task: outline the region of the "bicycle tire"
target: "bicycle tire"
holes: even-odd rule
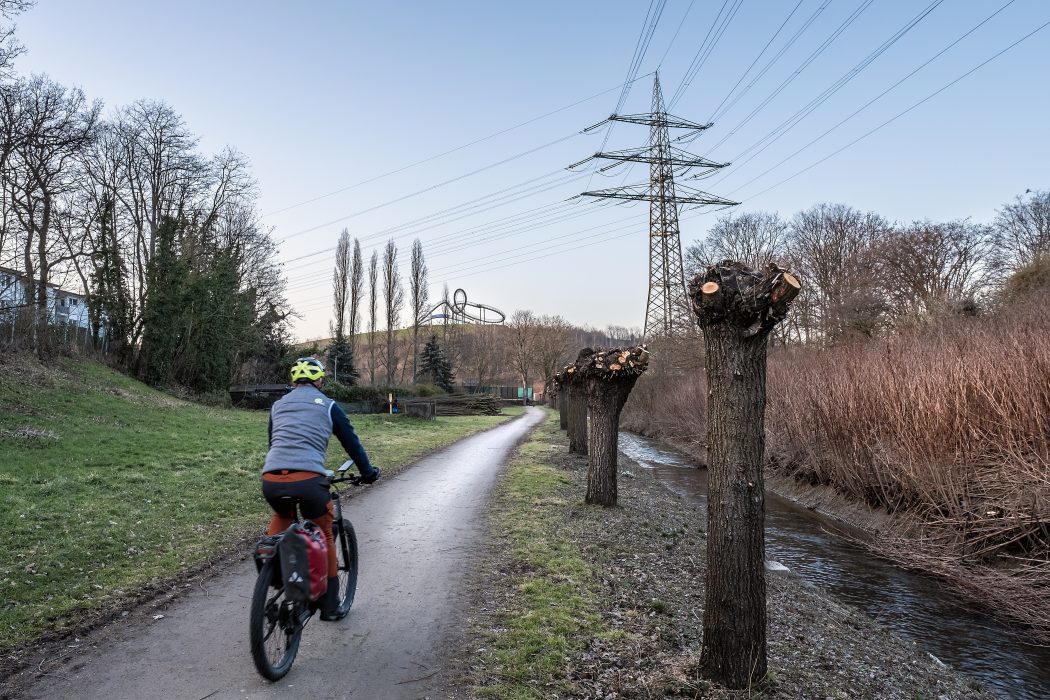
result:
[[[285,599],[283,590],[273,585],[275,562],[271,560],[264,564],[258,575],[252,597],[249,628],[250,646],[253,662],[260,675],[272,682],[283,678],[289,671],[294,661],[300,643],[303,627],[299,619],[302,612],[302,607]],[[275,653],[270,654],[270,646]],[[276,656],[275,662],[270,656]]]
[[[352,605],[355,597],[358,574],[358,546],[355,531],[350,521],[344,517],[334,533],[339,571],[340,602],[338,610],[340,615],[345,615]]]

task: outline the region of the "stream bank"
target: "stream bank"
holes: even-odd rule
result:
[[[1003,697],[1020,700],[1034,700],[1050,696],[1050,649],[1025,644],[1016,630],[986,614],[962,606],[958,594],[935,577],[908,572],[874,555],[856,541],[864,535],[856,526],[867,532],[886,526],[886,516],[875,515],[865,520],[865,512],[849,513],[846,518],[856,527],[844,525],[840,516],[834,518],[819,512],[833,503],[828,494],[817,494],[803,505],[775,494],[766,494],[766,558],[779,561],[803,579],[860,610],[922,650],[974,678]],[[707,471],[699,468],[690,456],[650,439],[628,433],[621,433],[620,449],[662,484],[698,508],[705,508]]]

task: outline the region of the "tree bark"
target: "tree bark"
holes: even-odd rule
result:
[[[575,454],[586,455],[588,451],[587,390],[586,379],[571,377],[568,383],[568,422],[569,452]]]
[[[588,405],[591,421],[589,449],[589,462],[586,503],[614,507],[617,503],[617,469],[619,417],[623,407],[637,379],[637,375],[610,380],[597,377],[588,378]]]
[[[783,319],[801,284],[788,272],[771,263],[763,274],[729,260],[709,268],[690,282],[690,296],[705,339],[708,388],[708,460],[709,478],[706,594],[703,624],[703,647],[699,666],[705,676],[733,689],[746,689],[764,678],[767,672],[766,595],[764,544],[764,416],[766,397],[766,353],[768,332]]]
[[[568,430],[569,408],[569,392],[567,384],[563,383],[559,387],[559,391],[557,395],[557,402],[559,414],[559,426],[561,430]]]
[[[708,566],[701,663],[704,675],[735,689],[744,688],[764,678],[766,671],[766,587],[764,565],[764,493],[763,486],[766,337],[741,338],[737,329],[725,326],[705,327],[708,386],[708,522],[707,555]]]

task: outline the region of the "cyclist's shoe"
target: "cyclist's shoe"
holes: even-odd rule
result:
[[[338,577],[328,577],[327,589],[324,595],[320,601],[321,605],[320,619],[323,621],[337,621],[346,617],[348,610],[344,611],[340,611],[339,588],[339,581]]]
[[[378,481],[381,475],[381,470],[376,466],[371,472],[361,477],[361,483],[366,484],[370,484]]]

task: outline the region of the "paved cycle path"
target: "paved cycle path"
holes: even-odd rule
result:
[[[264,698],[347,698],[390,700],[442,697],[448,653],[464,626],[468,574],[474,553],[483,536],[481,517],[487,496],[510,451],[542,417],[540,409],[530,408],[524,416],[464,440],[419,461],[410,469],[363,491],[344,505],[344,513],[353,521],[359,541],[361,568],[357,596],[348,618],[336,623],[323,623],[316,616],[306,627],[296,661],[289,675],[274,685],[262,680],[253,667],[248,646],[248,608],[256,571],[247,560],[163,610],[164,618],[129,629],[118,626],[86,640],[92,648],[65,663],[49,666],[50,673],[25,691],[29,698],[104,698],[108,700]]]

